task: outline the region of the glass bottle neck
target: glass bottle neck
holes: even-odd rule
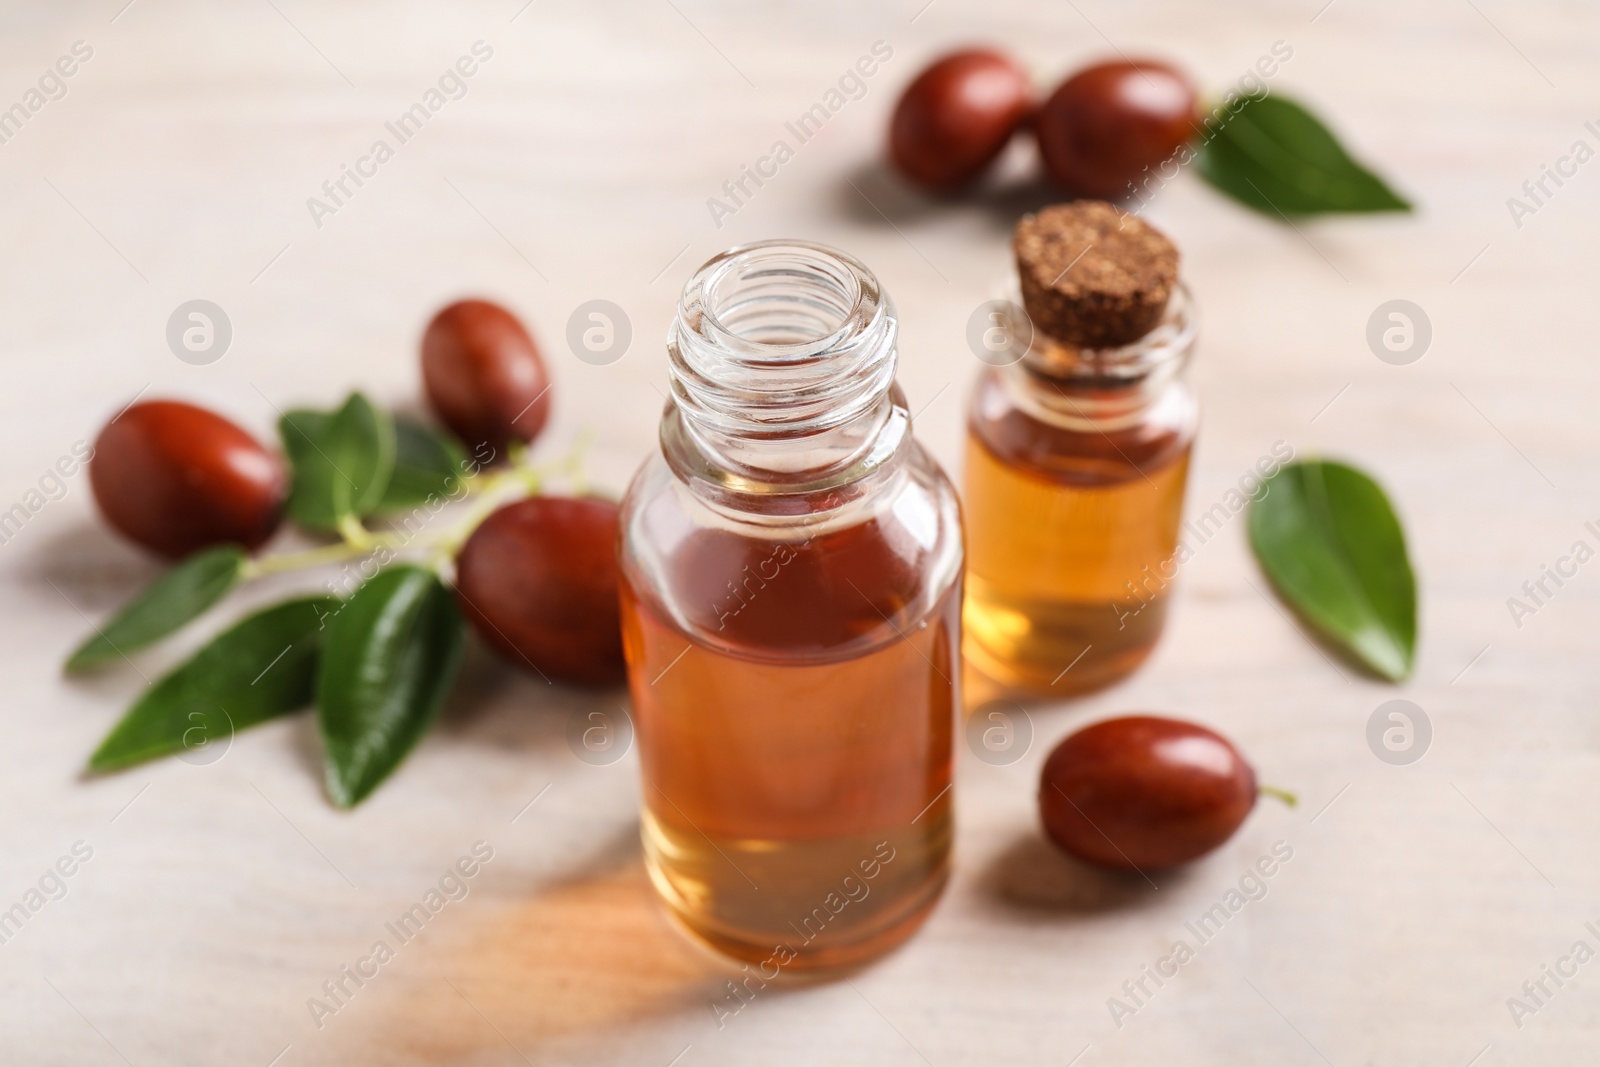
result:
[[[1002,380],[1029,414],[1056,425],[1072,429],[1106,431],[1138,423],[1184,373],[1197,340],[1197,318],[1188,288],[1179,284],[1157,326],[1135,342],[1117,348],[1091,349],[1064,344],[1032,329],[1019,303],[1012,302],[1013,314],[1022,318],[1008,329],[1008,337],[1017,339],[1011,362],[998,370]]]
[[[662,450],[674,474],[709,501],[735,510],[792,513],[817,509],[820,500],[854,498],[885,473],[910,437],[910,416],[894,382],[898,329],[893,304],[869,270],[854,258],[825,246],[795,241],[770,241],[732,249],[708,261],[687,283],[668,334],[672,397],[661,427]]]

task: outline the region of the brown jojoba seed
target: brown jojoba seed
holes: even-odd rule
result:
[[[951,192],[973,181],[993,162],[1031,111],[1032,103],[1027,77],[1012,60],[994,51],[973,48],[946,55],[926,68],[906,89],[897,104],[891,120],[889,147],[891,160],[902,175],[918,186],[935,193]]]
[[[549,678],[594,685],[617,684],[624,678],[616,552],[618,508],[604,499],[536,496],[509,504],[492,513],[471,535],[456,560],[459,605],[477,633],[510,663]]]
[[[237,424],[204,408],[182,402],[158,400],[133,404],[101,430],[88,468],[93,495],[104,519],[123,536],[166,557],[177,559],[214,544],[234,543],[251,550],[266,541],[278,526],[287,489],[287,478],[282,461]]]
[[[1226,738],[1197,724],[1156,716],[1130,716],[1098,722],[1069,736],[1056,746],[1044,764],[1039,795],[1040,812],[1047,834],[1065,851],[1087,862],[1108,868],[1145,870],[1165,868],[1189,862],[1215,849],[1233,835],[1255,804],[1257,792],[1255,772]]]
[[[439,417],[476,456],[487,446],[497,458],[503,458],[510,441],[532,442],[548,419],[550,379],[540,353],[524,325],[502,306],[481,300],[464,300],[443,308],[428,325],[422,341],[422,374],[428,400]]]
[[[1196,87],[1183,72],[1166,63],[1150,60],[1105,62],[1083,69],[1064,81],[1040,108],[1034,124],[1045,168],[1053,180],[1074,194],[1112,200],[1126,198],[1162,164],[1198,133]]]

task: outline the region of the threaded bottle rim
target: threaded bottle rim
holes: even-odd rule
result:
[[[824,434],[858,420],[883,402],[892,385],[897,357],[897,323],[892,302],[870,270],[849,254],[817,243],[779,239],[738,246],[709,259],[686,284],[667,338],[673,398],[691,433],[709,440],[728,438],[748,442]]]

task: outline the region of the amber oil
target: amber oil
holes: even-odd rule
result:
[[[962,550],[959,513],[950,483],[910,436],[909,414],[892,378],[897,330],[891,304],[867,269],[843,253],[804,243],[776,242],[732,250],[703,266],[686,289],[669,341],[674,393],[662,426],[662,452],[637,475],[623,508],[623,626],[642,773],[642,832],[648,876],[672,918],[700,943],[746,964],[760,980],[857,966],[903,941],[924,921],[945,884],[952,833],[952,734],[959,703]]]
[[[1131,673],[1152,651],[1163,629],[1177,566],[1178,534],[1197,415],[1197,401],[1184,373],[1196,332],[1188,292],[1179,287],[1156,329],[1135,344],[1112,350],[1078,350],[1037,336],[1015,363],[990,368],[981,378],[970,410],[965,457],[964,498],[969,553],[964,616],[966,657],[973,668],[1003,689],[1043,696],[1066,696],[1102,687]]]

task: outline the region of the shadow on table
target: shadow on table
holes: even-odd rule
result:
[[[1009,909],[1033,914],[1086,915],[1116,910],[1135,909],[1148,905],[1159,890],[1174,887],[1187,878],[1187,871],[1177,870],[1140,873],[1111,871],[1088,865],[1063,853],[1037,832],[1020,836],[1002,851],[979,878],[982,889]]]
[[[430,942],[431,930],[390,965],[404,970],[410,980],[389,984],[374,998],[365,993],[351,1005],[360,1009],[338,1035],[328,1026],[329,1052],[361,1052],[351,1062],[402,1064],[452,1064],[486,1062],[582,1062],[584,1049],[615,1038],[625,1028],[669,1014],[710,1022],[709,1003],[721,997],[728,974],[671,928],[655,900],[640,858],[636,824],[618,833],[585,868],[526,897],[502,883],[503,897],[472,902],[470,925],[448,941]]]
[[[74,610],[93,618],[121,604],[165,571],[167,564],[122,541],[100,522],[84,520],[57,532],[24,528],[15,536],[29,558],[16,571],[23,582],[41,587],[46,597],[64,599]]]
[[[434,729],[441,734],[495,748],[522,752],[550,750],[563,746],[569,718],[591,709],[615,710],[629,705],[626,686],[588,688],[555,683],[506,662],[469,630],[461,669]]]
[[[833,205],[844,218],[861,225],[876,227],[908,225],[963,209],[979,208],[990,216],[996,228],[1008,235],[1020,216],[1070,198],[1039,177],[1001,178],[984,181],[962,192],[942,197],[920,192],[891,170],[882,159],[864,161],[844,176],[831,192]]]

